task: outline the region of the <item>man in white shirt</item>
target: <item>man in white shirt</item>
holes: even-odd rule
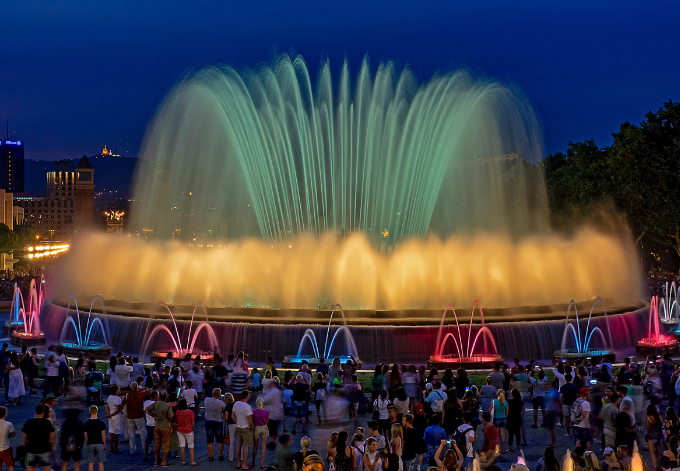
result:
[[[248,404],[249,390],[244,390],[241,394],[241,400],[234,403],[232,411],[232,420],[236,423],[237,443],[236,441],[237,463],[237,468],[248,469],[247,459],[249,455],[249,449],[253,442],[253,408]]]
[[[198,400],[198,396],[197,392],[193,387],[193,383],[190,379],[185,382],[185,388],[180,392],[179,399],[185,399],[187,402],[187,407],[190,409],[194,409]]]
[[[464,423],[457,428],[457,431],[465,436],[465,450],[460,450],[464,455],[464,460],[461,469],[466,470],[471,467],[474,457],[474,442],[476,438],[475,429],[470,425],[473,418],[472,413],[468,412],[465,412],[463,418]]]
[[[631,426],[635,426],[635,405],[633,399],[627,395],[628,389],[626,386],[621,385],[617,387],[617,393],[621,399],[621,402],[619,408],[621,412],[625,412],[630,416]]]
[[[115,366],[116,383],[120,389],[126,388],[124,389],[128,389],[131,382],[131,376],[133,369],[131,358],[127,356],[128,364],[126,364],[126,361],[123,357],[118,360],[119,364]]]
[[[175,363],[173,357],[173,353],[171,352],[169,352],[165,361],[164,364],[165,367],[173,368],[175,365]]]
[[[151,394],[150,399],[145,401],[143,405],[145,411],[146,419],[146,426],[147,432],[146,439],[144,445],[144,457],[143,461],[148,461],[149,457],[148,453],[149,449],[154,437],[155,423],[155,418],[147,413],[146,412],[147,407],[157,401],[159,393],[156,391],[152,391]]]
[[[14,471],[14,458],[13,451],[10,444],[9,439],[15,436],[15,432],[13,424],[6,420],[7,412],[7,407],[0,407],[0,468],[3,462],[6,464],[10,471]]]
[[[590,390],[586,386],[580,389],[580,397],[576,399],[571,407],[571,417],[574,428],[576,442],[576,446],[586,447],[588,451],[592,451],[592,436],[590,432],[589,419],[591,408],[589,401],[589,396]]]

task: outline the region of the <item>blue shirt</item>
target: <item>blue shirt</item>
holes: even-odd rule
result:
[[[446,440],[447,436],[446,431],[438,425],[432,425],[425,430],[424,437],[425,442],[427,446],[427,450],[428,458],[434,459],[436,452],[441,444],[441,440]]]

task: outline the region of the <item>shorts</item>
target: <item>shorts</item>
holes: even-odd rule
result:
[[[206,420],[205,424],[207,443],[211,444],[216,441],[221,444],[223,440],[223,421],[218,421]]]
[[[185,444],[191,449],[194,448],[194,432],[187,433],[177,432],[178,439],[180,448],[184,448]]]
[[[38,453],[40,454],[28,453],[26,454],[27,460],[27,467],[46,467],[50,466],[50,451],[45,453]]]
[[[269,435],[272,436],[276,437],[278,435],[278,431],[279,421],[270,419],[267,424]]]
[[[73,451],[69,451],[62,449],[62,451],[60,457],[62,461],[67,462],[71,460],[71,459],[75,462],[81,461],[82,457],[82,452],[79,448]]]
[[[285,416],[289,416],[288,417],[292,416],[292,407],[284,406],[284,412]]]
[[[3,462],[7,467],[14,467],[15,464],[14,455],[11,447],[5,450],[1,451],[0,452],[0,469],[2,465]]]
[[[563,416],[568,417],[572,416],[571,415],[571,406],[567,405],[563,405],[562,408],[562,412]]]
[[[495,418],[493,421],[493,423],[496,427],[501,428],[506,428],[507,426],[507,418],[503,417],[505,418]]]
[[[102,463],[106,461],[106,457],[105,448],[104,444],[95,444],[87,446],[87,459],[88,463]]]
[[[259,426],[256,426],[253,433],[253,438],[256,439],[263,438],[267,438],[269,435],[269,430],[267,425],[263,425]]]
[[[537,397],[533,398],[532,403],[534,410],[540,409],[545,410],[545,399],[542,395]]]
[[[551,412],[546,414],[544,421],[544,426],[549,430],[554,430],[556,422],[557,422],[557,416],[558,414]]]
[[[252,446],[253,442],[253,434],[249,428],[244,428],[236,427],[237,437],[237,446],[243,445],[247,447]]]
[[[589,429],[588,428],[580,427],[573,427],[575,432],[575,439],[576,441],[585,442],[591,442],[593,441],[592,436]]]
[[[306,417],[307,413],[307,403],[304,401],[295,401],[294,400],[292,409],[293,417],[300,419]]]

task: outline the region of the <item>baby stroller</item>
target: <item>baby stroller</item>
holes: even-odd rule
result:
[[[102,388],[104,380],[104,374],[99,371],[92,371],[87,374],[85,381],[85,385],[87,393],[87,404],[92,404],[98,402],[103,404]]]

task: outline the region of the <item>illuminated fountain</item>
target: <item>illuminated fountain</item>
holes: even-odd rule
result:
[[[16,314],[16,318],[12,316],[12,321],[16,326],[11,333],[11,343],[15,345],[40,345],[46,343],[45,335],[40,328],[39,317],[43,303],[45,279],[41,276],[39,287],[34,279],[31,280],[29,291],[29,299],[28,310],[25,309],[24,301],[19,288],[15,286],[15,298],[18,294],[18,300],[12,304],[12,315]]]
[[[479,300],[475,300],[473,306],[467,334],[467,341],[463,343],[463,337],[455,309],[451,306],[447,306],[442,315],[435,346],[435,353],[428,359],[428,368],[478,368],[491,367],[497,362],[503,360],[497,352],[496,343],[492,333],[484,324],[484,314]],[[448,332],[442,339],[442,335],[446,314],[449,309],[453,312],[456,323],[457,339],[453,332]],[[471,342],[474,314],[478,306],[481,317],[481,326]],[[452,354],[444,354],[444,349],[449,338],[453,341],[456,348]],[[475,353],[480,336],[483,336],[485,353]],[[489,343],[492,351],[488,352]]]
[[[647,337],[643,338],[637,343],[636,350],[637,353],[647,355],[660,355],[666,353],[672,353],[677,352],[679,348],[677,339],[673,336],[665,335],[660,332],[659,319],[658,296],[653,296],[650,304],[648,333]]]
[[[560,360],[564,360],[570,363],[579,359],[584,360],[590,358],[594,364],[598,363],[604,358],[611,362],[615,359],[614,351],[611,349],[613,345],[610,326],[604,301],[598,296],[592,304],[583,338],[581,332],[576,303],[572,299],[568,307],[562,341],[560,350],[555,351],[554,358]],[[599,327],[590,328],[590,324],[594,309],[598,302],[601,304],[606,322],[609,340],[609,348],[603,333]],[[597,333],[601,343],[599,348],[594,347],[591,343],[594,333]],[[575,347],[567,347],[568,335],[569,329],[573,334]],[[575,314],[575,324],[569,323],[569,317],[572,306]]]
[[[305,331],[299,345],[297,354],[283,357],[283,368],[299,368],[305,360],[312,367],[316,367],[323,358],[328,364],[335,358],[339,358],[343,365],[350,359],[360,367],[361,363],[355,341],[347,325],[344,311],[340,305],[336,303],[331,312],[326,334],[323,353],[321,352],[314,332],[310,328]],[[346,344],[344,354],[337,354],[333,355],[332,351],[336,338],[340,333],[344,333]],[[343,325],[339,327],[334,333],[329,345],[328,340],[333,316],[336,311],[339,311],[342,317]],[[303,348],[305,344],[305,340],[308,340],[312,348],[312,354],[303,354]]]
[[[160,332],[166,334],[171,340],[174,348],[168,349],[154,349],[151,354],[151,362],[159,358],[165,359],[168,353],[172,353],[175,358],[182,358],[188,353],[194,356],[198,355],[202,361],[209,363],[214,359],[215,353],[219,353],[219,345],[214,330],[209,324],[209,320],[205,306],[202,302],[198,302],[194,307],[190,322],[185,344],[183,345],[182,340],[176,320],[169,306],[166,303],[162,302],[158,304],[169,312],[174,328],[174,332],[167,326],[163,324],[158,324],[149,332],[151,326],[150,317],[144,336],[146,340],[140,352],[140,357],[145,357],[148,351],[149,345],[156,334]],[[210,344],[211,351],[204,351],[196,349],[196,343],[198,336],[202,330],[205,330]],[[199,307],[202,309],[205,315],[206,321],[199,323],[192,335],[193,325],[196,312]]]
[[[669,325],[669,333],[676,335],[680,335],[680,305],[678,302],[678,287],[674,281],[670,285],[667,281],[665,285],[666,289],[665,297],[660,300],[659,317],[662,323]]]
[[[99,301],[103,314],[107,314],[106,313],[102,300],[99,296],[94,298],[87,316],[87,321],[84,330],[82,329],[79,309],[75,295],[71,294],[66,312],[67,316],[64,322],[59,339],[59,345],[63,348],[66,355],[71,355],[75,356],[83,352],[88,358],[93,355],[99,359],[108,359],[111,353],[111,349],[108,342],[104,325],[99,317],[92,318],[92,312],[95,302]],[[103,342],[94,340],[93,334],[94,328],[98,324]],[[76,336],[75,341],[71,340],[65,340],[70,325],[72,326]],[[71,300],[73,300],[75,305],[75,313],[71,314]]]

